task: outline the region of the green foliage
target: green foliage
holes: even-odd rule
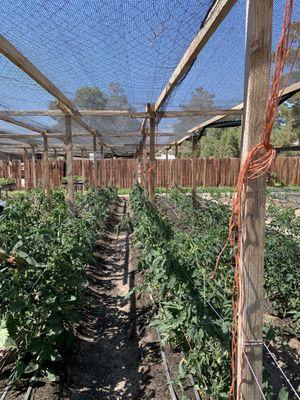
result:
[[[133,108],[129,102],[122,86],[116,82],[111,82],[108,86],[107,92],[105,92],[98,87],[91,87],[87,86],[81,87],[76,90],[73,102],[78,109],[112,109],[133,111]],[[105,127],[102,120],[96,118],[86,116],[85,121],[92,127],[101,130],[106,129],[111,124],[118,125],[120,121],[119,117],[110,116],[105,118]],[[128,130],[139,130],[139,123],[136,119],[131,119],[127,123]],[[56,122],[55,128],[60,131],[64,129],[64,121],[59,117],[52,117]],[[55,101],[51,101],[49,104],[49,109],[57,109],[57,105]],[[75,124],[73,128],[73,132],[80,131],[80,127]]]
[[[141,266],[144,278],[144,290],[151,292],[159,308],[153,324],[158,328],[164,341],[181,350],[184,355],[179,367],[179,385],[183,382],[191,372],[203,399],[218,398],[227,398],[230,382],[230,366],[232,305],[231,301],[234,258],[230,246],[221,259],[216,279],[210,279],[216,259],[227,238],[230,207],[218,201],[219,193],[211,192],[212,200],[200,199],[195,208],[190,198],[184,190],[176,189],[171,190],[169,199],[178,219],[170,222],[164,212],[152,206],[140,186],[135,186],[130,197],[134,215],[133,222],[137,242],[141,255]],[[265,267],[265,286],[266,294],[275,314],[281,317],[290,316],[295,322],[299,317],[299,302],[300,280],[298,268],[299,252],[299,219],[295,218],[293,209],[270,206],[267,215]],[[270,385],[266,380],[264,385],[268,399],[274,398]]]
[[[231,309],[231,284],[232,270],[228,270],[224,262],[220,268],[220,274],[215,281],[211,279],[211,265],[216,254],[219,246],[226,236],[226,230],[220,225],[221,229],[211,227],[212,231],[203,228],[203,235],[195,236],[186,231],[172,227],[165,216],[161,214],[150,204],[141,188],[136,186],[131,195],[131,203],[134,214],[135,233],[141,252],[141,264],[144,271],[145,289],[151,293],[158,304],[158,312],[153,323],[159,330],[164,340],[184,351],[184,356],[180,364],[179,375],[180,386],[189,374],[193,374],[203,398],[228,398],[226,393],[230,379],[230,335],[232,314]],[[222,213],[209,212],[209,218],[213,221],[224,217]],[[192,227],[197,221],[193,219],[188,226]],[[214,242],[210,241],[212,236],[216,236]],[[197,217],[202,218],[202,212]],[[214,304],[213,309],[211,305],[212,300]]]
[[[84,181],[83,177],[81,176],[74,175],[73,178],[73,180],[75,184],[78,183],[83,183]],[[67,183],[68,181],[67,177],[63,177],[62,181],[63,183]]]
[[[11,178],[0,178],[0,187],[3,186],[14,184],[15,184],[15,179]]]
[[[219,158],[226,157],[240,157],[241,133],[241,128],[232,127],[232,128],[221,129],[215,128],[207,129],[206,135],[201,139],[200,154],[199,152],[200,157],[215,157]]]
[[[208,109],[214,109],[214,94],[212,94],[207,91],[202,87],[197,87],[193,92],[189,101],[186,105],[181,105],[180,108],[183,111],[195,110]],[[173,127],[175,132],[185,132],[191,128],[201,123],[205,118],[197,116],[199,117],[192,117],[178,118],[176,122]]]
[[[15,381],[24,373],[28,373],[61,359],[61,351],[72,339],[72,329],[74,322],[81,319],[78,307],[83,302],[83,293],[86,283],[84,269],[92,255],[92,246],[108,214],[109,205],[116,194],[114,190],[90,191],[76,196],[76,217],[71,217],[68,212],[65,200],[65,190],[52,191],[50,206],[43,193],[39,191],[19,195],[10,200],[1,215],[0,234],[1,261],[0,266],[0,306],[2,335],[8,334],[9,341],[14,344],[12,351],[16,360],[12,377]]]

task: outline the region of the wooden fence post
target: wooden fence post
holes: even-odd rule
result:
[[[169,182],[169,149],[168,147],[165,151],[166,156],[165,157],[165,180],[166,196],[168,192]]]
[[[31,145],[32,151],[32,171],[33,187],[34,189],[37,188],[37,182],[36,165],[36,156],[35,149],[34,145]]]
[[[197,138],[195,134],[192,137],[192,200],[194,207],[196,203],[196,152]]]
[[[237,394],[238,400],[261,400],[260,386],[262,385],[262,327],[263,305],[264,257],[265,222],[265,196],[266,180],[264,176],[246,183],[245,188],[244,204],[241,214],[242,223],[241,228],[242,240],[240,252],[240,274],[239,279],[240,293],[238,331]],[[269,88],[269,79],[271,59],[273,0],[247,0],[247,31],[245,77],[245,97],[244,102],[245,108],[241,160],[241,165],[250,150],[262,139],[264,120]]]
[[[84,154],[84,150],[85,149],[81,148],[81,174],[83,182],[83,192],[85,189],[85,171]]]
[[[44,133],[43,131],[43,140],[44,144],[43,157],[43,167],[44,189],[46,196],[50,199],[51,190],[50,189],[50,176],[49,165],[48,146],[48,138],[46,130]]]
[[[151,113],[154,115],[149,118],[150,120],[150,131],[149,152],[149,173],[147,174],[149,178],[149,196],[151,203],[155,203],[155,170],[156,166],[155,159],[155,141],[156,137],[155,129],[156,125],[155,114],[150,104],[147,104],[147,110],[151,115]]]
[[[10,178],[12,177],[11,164],[11,156],[9,153],[7,156],[7,177]]]
[[[96,188],[98,184],[98,176],[97,159],[97,138],[95,134],[94,133],[93,140],[93,186]]]
[[[28,156],[27,148],[24,148],[23,158],[24,172],[24,188],[27,192],[28,188]]]
[[[66,143],[65,141],[66,147],[66,166],[67,188],[67,197],[66,197],[69,213],[73,216],[75,211],[74,208],[74,189],[73,166],[73,155],[72,132],[72,119],[70,115],[65,115],[65,123]]]

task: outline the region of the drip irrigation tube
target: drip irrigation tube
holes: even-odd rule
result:
[[[157,338],[159,341],[161,352],[161,354],[163,362],[164,369],[167,380],[169,390],[170,394],[172,400],[178,400],[178,397],[174,388],[170,374],[169,366],[168,364],[166,355],[162,345],[161,344],[161,337],[157,329],[156,332]]]
[[[2,395],[1,396],[0,400],[5,400],[5,398],[7,394],[11,387],[11,384],[9,384],[5,389]]]
[[[172,400],[178,400],[178,397],[171,379],[169,367],[167,359],[166,354],[161,343],[162,340],[160,335],[157,329],[156,328],[156,333],[160,346],[164,369],[167,380],[168,385],[171,397]],[[194,395],[196,400],[201,400],[201,398],[196,388],[195,387],[195,383],[193,378],[191,374],[189,374],[189,379],[193,388]],[[156,305],[154,301],[153,297],[151,293],[149,293],[149,295],[155,309],[156,309]]]
[[[29,382],[29,384],[23,400],[30,400],[31,396],[37,377],[37,372],[36,374],[32,376]],[[9,391],[12,387],[12,384],[10,384],[6,386],[6,387],[0,398],[0,400],[5,400],[6,397]]]
[[[37,374],[35,374],[30,380],[29,385],[27,389],[26,393],[24,397],[24,400],[29,400],[31,396],[34,386],[35,382],[37,378]]]

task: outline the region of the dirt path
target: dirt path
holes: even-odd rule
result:
[[[90,304],[84,311],[84,321],[76,329],[78,340],[78,350],[74,358],[70,363],[67,372],[68,378],[61,398],[70,400],[123,399],[168,399],[168,393],[162,368],[159,357],[159,349],[152,334],[146,331],[146,327],[151,311],[149,305],[145,304],[141,296],[137,299],[135,294],[127,298],[128,291],[134,287],[136,279],[136,261],[131,249],[131,240],[129,232],[122,230],[117,235],[117,227],[123,217],[127,212],[127,200],[120,199],[109,221],[105,235],[96,244],[94,255],[96,261],[94,265],[90,265],[87,271],[89,282],[88,290],[91,298]]]
[[[123,229],[118,233],[118,227],[124,215],[128,214],[128,199],[120,197],[111,213],[105,231],[100,239],[96,242],[94,250],[94,261],[87,269],[88,284],[87,289],[88,301],[81,311],[83,318],[82,322],[75,327],[75,341],[72,353],[64,362],[59,372],[61,382],[53,383],[46,382],[45,378],[38,378],[31,396],[30,400],[158,400],[166,400],[170,398],[166,380],[161,360],[160,349],[153,331],[149,326],[153,311],[153,307],[148,295],[134,293],[128,297],[129,290],[141,284],[141,277],[137,269],[138,259],[132,245],[132,238],[130,232]],[[29,381],[25,380],[23,385],[10,391],[4,400],[24,400]],[[7,381],[3,381],[0,393],[4,390]]]

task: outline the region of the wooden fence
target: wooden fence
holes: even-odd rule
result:
[[[197,186],[234,186],[237,180],[239,168],[239,158],[225,158],[221,159],[211,158],[200,158],[196,160],[196,182]],[[139,172],[145,177],[147,168],[142,166],[139,168],[137,160],[131,159],[108,159],[97,161],[98,186],[114,185],[123,188],[129,188],[136,182]],[[191,167],[192,163],[192,159],[176,159],[172,160],[157,160],[156,165],[156,186],[161,187],[170,187],[177,185],[188,187],[192,185]],[[16,181],[16,189],[24,188],[29,189],[33,187],[33,166],[32,161],[26,161],[25,165],[21,161],[15,160],[11,162],[0,160],[0,177],[13,177]],[[279,157],[273,162],[272,171],[276,173],[277,178],[285,185],[300,185],[300,157]],[[66,172],[66,166],[64,160],[51,160],[49,163],[51,187],[56,187],[61,185]],[[93,184],[93,161],[87,160],[74,160],[74,175],[83,176],[88,184]],[[43,187],[43,161],[37,159],[36,164],[36,171],[37,183],[39,187]]]

